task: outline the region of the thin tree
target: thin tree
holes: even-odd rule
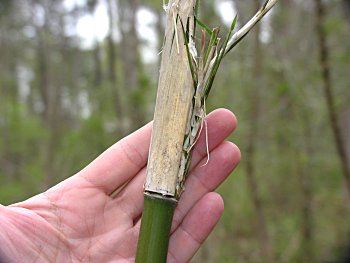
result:
[[[118,130],[118,134],[121,138],[126,133],[125,122],[125,113],[123,99],[121,93],[120,87],[118,86],[117,79],[117,74],[116,55],[117,51],[116,49],[116,45],[114,41],[115,23],[115,10],[114,0],[108,0],[107,3],[108,8],[109,26],[109,32],[107,38],[107,49],[108,57],[107,55],[108,69],[108,78],[111,91],[112,92],[114,101],[116,116],[118,124],[117,128]]]
[[[331,76],[331,70],[329,54],[329,49],[327,46],[327,34],[324,25],[325,20],[326,16],[326,11],[324,5],[321,0],[314,0],[316,11],[316,30],[319,56],[319,60],[321,72],[322,82],[323,89],[331,127],[332,130],[336,148],[338,154],[345,183],[348,193],[350,200],[350,166],[348,162],[349,159],[346,152],[345,145],[341,132],[338,117],[333,91]]]
[[[43,122],[46,128],[49,132],[48,139],[45,145],[43,145],[44,171],[46,175],[43,187],[46,188],[56,182],[57,178],[57,172],[55,169],[55,153],[57,149],[58,141],[60,137],[61,125],[58,125],[60,119],[61,105],[61,93],[57,92],[62,80],[60,78],[56,83],[54,76],[54,64],[52,60],[52,54],[54,51],[52,47],[52,41],[51,22],[58,17],[54,14],[60,7],[59,5],[51,2],[42,0],[43,1],[37,1],[37,7],[43,8],[44,12],[44,22],[42,26],[36,26],[36,31],[38,38],[38,43],[36,48],[37,62],[37,72],[38,86],[42,104],[43,105],[42,116]]]
[[[263,56],[262,47],[260,39],[261,35],[261,28],[260,24],[257,24],[255,29],[253,47],[253,65],[252,77],[253,81],[252,88],[249,100],[250,104],[249,129],[247,134],[247,149],[245,155],[246,159],[245,166],[248,186],[255,210],[256,216],[256,229],[261,247],[262,255],[268,262],[272,262],[272,252],[271,243],[268,234],[268,230],[261,197],[256,176],[256,151],[259,132],[259,127],[261,96],[261,91],[263,88],[263,78],[262,74],[263,62]],[[255,0],[254,4],[255,9],[259,7],[259,1]]]
[[[147,86],[147,84],[142,82],[140,78],[143,78],[143,70],[139,48],[140,40],[137,31],[137,14],[140,4],[140,0],[131,0],[127,1],[118,1],[118,13],[121,37],[121,49],[122,51],[120,55],[121,59],[122,83],[122,87],[123,91],[126,95],[128,108],[126,114],[128,114],[129,124],[129,130],[135,129],[145,118],[145,114],[143,97],[146,95],[142,93]]]

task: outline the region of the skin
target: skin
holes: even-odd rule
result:
[[[145,176],[152,124],[150,123],[116,143],[80,172],[44,192],[25,201],[8,206],[0,206],[0,262],[134,262],[143,204],[143,184]],[[213,191],[226,179],[240,161],[240,150],[232,143],[224,141],[236,128],[236,118],[229,110],[219,109],[208,115],[208,131],[210,155],[209,163],[203,166],[207,159],[204,133],[194,149],[191,167],[185,186],[185,190],[176,208],[173,221],[167,262],[188,262],[211,232],[223,213],[224,205],[222,197]]]

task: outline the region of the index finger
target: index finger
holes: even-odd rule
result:
[[[118,188],[135,175],[146,165],[147,161],[153,122],[150,122],[130,135],[122,139],[113,145],[104,152],[78,174],[94,186],[101,189],[103,191],[108,195]]]

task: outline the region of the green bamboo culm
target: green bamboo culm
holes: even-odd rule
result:
[[[162,197],[153,196],[145,194],[144,203],[144,212],[142,216],[142,220],[140,233],[141,233],[138,245],[136,257],[136,263],[161,263],[166,262],[171,224],[173,215],[176,205],[176,201],[171,199],[166,199]]]

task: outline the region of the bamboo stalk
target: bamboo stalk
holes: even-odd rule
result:
[[[268,0],[258,12],[253,21],[232,36],[236,18],[232,23],[229,34],[223,44],[219,47],[218,27],[212,30],[195,18],[195,14],[199,0],[171,0],[163,7],[167,13],[167,24],[165,34],[155,110],[151,144],[144,188],[144,208],[136,257],[136,263],[154,263],[166,261],[172,217],[178,200],[184,189],[184,183],[190,162],[192,150],[202,129],[205,122],[205,101],[211,89],[217,71],[222,59],[274,5],[278,0]],[[200,54],[198,58],[194,40],[194,33],[196,21],[201,25],[212,38],[205,51],[204,36]],[[237,34],[239,38],[232,38]]]
[[[136,262],[148,262],[153,263],[166,261],[170,229],[172,221],[172,217],[180,191],[178,187],[183,179],[178,177],[181,158],[183,151],[183,143],[186,132],[194,90],[185,44],[185,41],[180,21],[186,21],[186,27],[190,29],[191,36],[194,30],[194,16],[195,0],[180,1],[176,0],[171,0],[165,8],[168,15],[162,57],[152,135],[146,179],[144,187],[145,197],[143,214],[136,258]]]

